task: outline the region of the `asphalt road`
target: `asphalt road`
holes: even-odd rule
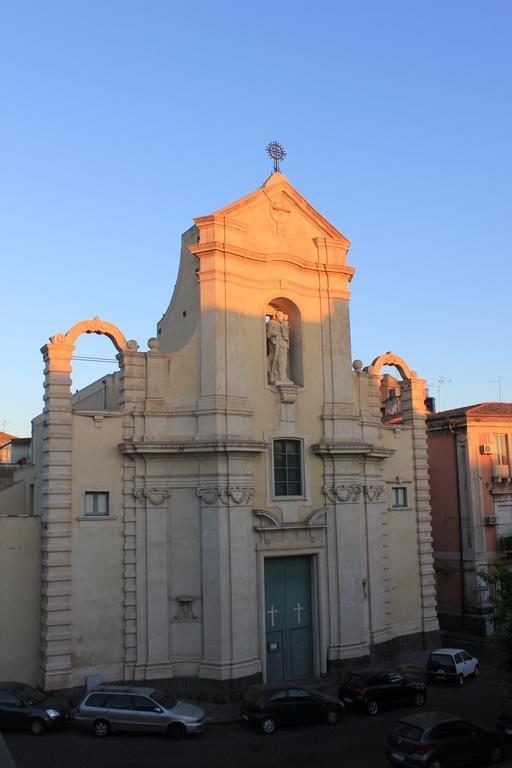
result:
[[[260,735],[241,722],[229,724],[211,724],[204,734],[179,742],[170,741],[165,737],[141,734],[115,734],[103,739],[71,729],[35,738],[23,733],[3,733],[17,768],[196,768],[240,768],[303,768],[319,768],[337,766],[344,768],[380,768],[388,765],[384,755],[386,736],[392,724],[404,713],[414,711],[413,707],[385,711],[374,718],[348,711],[341,726],[317,726],[282,729],[269,736]],[[462,689],[440,685],[429,685],[429,698],[425,710],[446,711],[494,728],[497,709],[502,693],[500,672],[483,669],[478,679],[468,679]]]

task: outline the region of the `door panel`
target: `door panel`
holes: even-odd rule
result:
[[[312,651],[311,569],[309,557],[287,557],[265,559],[265,614],[266,636],[267,680],[298,679],[313,675]]]

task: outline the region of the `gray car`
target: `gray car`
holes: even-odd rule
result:
[[[206,724],[206,716],[204,710],[192,704],[178,700],[171,694],[149,687],[101,685],[86,694],[75,711],[73,718],[78,725],[85,728],[91,728],[96,736],[104,737],[113,731],[122,730],[166,733],[173,738],[181,738],[188,734],[202,733]]]

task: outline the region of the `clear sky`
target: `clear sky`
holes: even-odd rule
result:
[[[511,281],[512,3],[508,0],[387,0],[292,2],[178,2],[158,0],[0,0],[0,281],[3,337],[0,384],[0,428],[21,436],[29,433],[30,419],[42,409],[43,360],[39,350],[49,336],[95,315],[112,322],[144,349],[169,301],[177,273],[180,237],[196,216],[208,214],[261,185],[273,167],[264,149],[275,138],[288,151],[283,170],[292,184],[352,242],[348,263],[356,267],[351,299],[352,355],[368,364],[376,355],[391,349],[427,379],[442,408],[498,399],[498,376],[503,400],[512,401],[511,324]],[[115,350],[105,337],[82,336],[75,354],[113,358]],[[72,389],[82,386],[115,366],[76,361]]]

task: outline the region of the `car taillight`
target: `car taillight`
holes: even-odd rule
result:
[[[261,693],[256,702],[256,706],[261,707],[265,704],[265,695]]]
[[[361,689],[356,689],[356,692],[357,696],[364,698],[368,692],[368,689],[366,688],[359,688]]]
[[[425,754],[428,750],[428,745],[423,743],[424,744],[420,743],[415,746],[414,752],[418,754]]]

